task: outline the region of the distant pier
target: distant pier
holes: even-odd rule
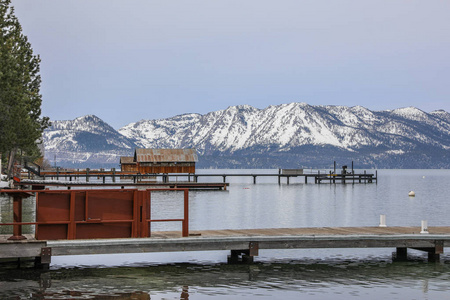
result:
[[[229,184],[226,177],[236,177],[251,178],[255,185],[257,182],[257,178],[266,177],[272,177],[277,178],[278,184],[286,183],[290,184],[292,178],[304,177],[302,181],[306,184],[314,182],[316,184],[326,183],[333,184],[340,183],[344,184],[367,183],[377,183],[378,177],[377,171],[374,173],[369,173],[365,171],[362,173],[348,172],[344,169],[340,174],[335,171],[310,173],[304,173],[304,169],[281,169],[276,173],[213,173],[209,174],[191,173],[149,174],[138,174],[131,172],[127,172],[117,171],[113,169],[108,171],[102,169],[98,170],[66,170],[57,168],[56,170],[48,171],[41,171],[34,173],[44,179],[42,181],[24,180],[21,185],[37,186],[40,184],[51,186],[122,186],[120,187],[145,185],[159,187],[174,187],[194,189],[226,189]],[[221,183],[203,183],[198,180],[202,178],[221,178]],[[48,180],[55,180],[65,179],[64,181],[54,182]],[[97,179],[96,181],[91,183],[91,179]],[[86,184],[81,183],[82,179]],[[117,179],[121,179],[119,184]]]

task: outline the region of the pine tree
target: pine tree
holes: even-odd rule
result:
[[[7,153],[9,157],[8,174],[10,176],[16,153],[20,150],[33,157],[39,156],[39,150],[36,144],[40,141],[43,131],[50,125],[48,117],[41,117],[41,109],[42,97],[40,93],[41,78],[39,74],[40,57],[34,55],[31,46],[26,37],[22,32],[22,28],[17,18],[14,14],[14,9],[10,4],[11,0],[0,0],[0,124],[0,153]]]

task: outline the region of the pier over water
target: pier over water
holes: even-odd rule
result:
[[[51,264],[51,256],[95,254],[161,252],[230,250],[229,263],[249,263],[264,249],[348,248],[396,248],[395,259],[407,259],[407,248],[427,251],[429,261],[438,261],[445,248],[450,246],[450,227],[442,226],[428,228],[428,234],[423,234],[420,227],[341,227],[307,228],[284,228],[213,230],[189,230],[189,194],[187,189],[171,191],[181,192],[184,217],[177,219],[151,219],[151,195],[155,190],[120,189],[116,190],[58,190],[34,191],[4,190],[0,192],[12,195],[14,203],[14,222],[0,224],[14,227],[13,236],[3,236],[0,240],[1,258],[16,258],[35,257],[36,266],[47,267]],[[35,192],[36,196],[36,222],[22,222],[21,213],[22,201]],[[181,231],[151,231],[152,222],[181,222]],[[32,235],[22,235],[22,225],[36,225],[36,233]]]

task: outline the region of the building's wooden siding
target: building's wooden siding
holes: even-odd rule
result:
[[[172,164],[168,163],[166,164],[145,165],[138,164],[138,172],[141,174],[149,174],[170,173],[195,173],[195,163],[189,164],[191,165],[185,164]]]
[[[137,173],[138,169],[136,164],[121,164],[121,171],[124,172],[133,172]]]

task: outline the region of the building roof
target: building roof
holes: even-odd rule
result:
[[[134,159],[135,162],[194,162],[198,161],[197,153],[195,149],[136,149]]]
[[[134,161],[134,157],[127,157],[124,156],[120,157],[120,164],[135,164],[136,162]]]

